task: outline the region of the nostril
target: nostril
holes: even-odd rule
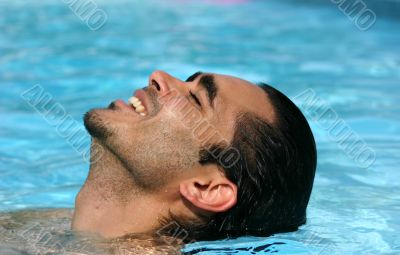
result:
[[[156,87],[157,90],[160,91],[160,86],[156,80],[152,79],[151,84]]]
[[[166,73],[162,71],[155,71],[150,75],[149,80],[149,86],[153,87],[156,89],[157,93],[159,93],[162,95],[169,92],[169,87],[168,82],[171,82],[172,78]]]

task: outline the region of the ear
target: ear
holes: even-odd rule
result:
[[[218,169],[217,171],[212,174],[201,176],[184,181],[180,183],[180,192],[182,196],[192,203],[196,207],[207,211],[214,212],[220,212],[227,211],[235,205],[237,201],[237,186],[226,178]]]

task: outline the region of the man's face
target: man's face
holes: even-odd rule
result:
[[[131,103],[126,103],[121,100],[116,100],[108,108],[91,110],[85,117],[85,125],[90,134],[115,154],[133,176],[137,184],[143,188],[150,189],[158,189],[171,182],[187,176],[192,172],[202,170],[199,161],[199,152],[212,144],[221,144],[228,145],[231,141],[234,133],[237,114],[243,112],[252,112],[270,120],[274,118],[271,104],[262,89],[244,80],[230,76],[205,73],[197,73],[189,77],[186,81],[182,81],[162,71],[155,71],[149,78],[148,86],[134,93],[135,98],[131,98]]]

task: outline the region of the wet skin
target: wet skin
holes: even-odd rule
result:
[[[200,164],[199,159],[201,150],[212,144],[230,144],[234,133],[236,120],[240,113],[254,113],[269,122],[273,122],[275,114],[267,96],[261,88],[247,81],[232,76],[208,73],[197,73],[190,76],[185,82],[161,71],[155,71],[149,76],[148,86],[133,93],[144,106],[140,114],[130,105],[121,100],[116,100],[107,108],[90,110],[85,116],[85,125],[92,137],[92,156],[94,151],[100,151],[101,157],[92,160],[89,175],[77,198],[72,227],[77,231],[96,233],[106,237],[116,237],[131,233],[156,232],[160,227],[160,219],[167,217],[170,212],[188,217],[195,218],[200,215],[210,217],[216,213],[228,210],[235,205],[237,196],[237,186],[229,181],[215,164]],[[206,132],[198,133],[201,125],[207,125]]]

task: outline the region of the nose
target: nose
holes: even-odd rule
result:
[[[184,83],[183,82],[163,71],[157,70],[152,73],[149,78],[149,86],[154,86],[156,89],[160,97],[161,96],[166,95],[173,88],[180,85],[180,83]]]

